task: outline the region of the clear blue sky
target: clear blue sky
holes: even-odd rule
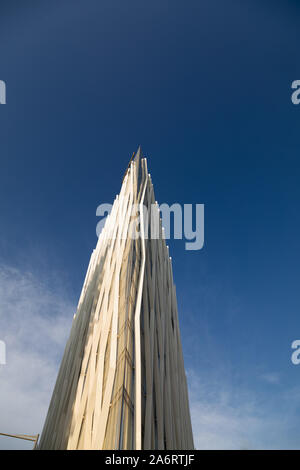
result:
[[[197,446],[242,447],[300,447],[300,368],[291,364],[291,341],[300,338],[299,251],[300,229],[299,216],[300,194],[299,136],[300,106],[293,105],[290,98],[292,81],[300,78],[299,40],[300,36],[300,6],[298,1],[237,0],[139,1],[93,0],[9,1],[0,2],[0,78],[7,84],[7,104],[0,107],[0,260],[3,265],[34,274],[55,289],[58,284],[72,303],[77,301],[91,252],[96,243],[96,207],[103,202],[112,202],[120,187],[122,176],[133,151],[140,145],[147,157],[158,203],[205,203],[205,247],[198,252],[184,250],[184,241],[170,241],[178,300],[185,359],[190,385]],[[228,444],[224,435],[231,432],[233,441]]]

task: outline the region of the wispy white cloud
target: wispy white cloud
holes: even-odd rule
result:
[[[53,389],[60,361],[70,328],[75,306],[60,289],[51,289],[50,283],[43,282],[35,275],[5,266],[0,265],[0,340],[6,341],[7,351],[7,364],[0,367],[0,432],[33,434],[41,432]],[[300,444],[297,440],[297,420],[295,410],[300,407],[300,394],[298,388],[290,389],[282,387],[278,373],[272,372],[256,376],[261,383],[279,384],[272,396],[262,394],[254,383],[251,389],[233,385],[229,370],[219,370],[209,374],[205,368],[200,370],[191,369],[187,370],[195,444],[198,449],[289,448],[299,448]],[[11,439],[0,438],[0,448],[31,448],[31,444]]]
[[[270,396],[260,392],[256,389],[247,389],[240,387],[234,387],[231,382],[225,379],[223,374],[213,374],[208,376],[200,371],[188,370],[187,374],[189,386],[190,403],[195,444],[197,449],[293,449],[300,447],[300,443],[295,432],[297,428],[297,419],[294,412],[300,407],[300,394],[284,389],[275,395]]]
[[[264,381],[270,384],[279,384],[280,382],[280,377],[279,373],[273,372],[269,372],[261,375],[260,378]]]
[[[5,341],[7,350],[6,359],[7,364],[0,366],[0,432],[35,434],[41,432],[58,369],[59,363],[70,328],[75,306],[63,293],[57,293],[31,273],[25,272],[6,266],[0,265],[0,339]],[[6,438],[0,438],[0,448],[30,448],[31,444],[18,440]]]

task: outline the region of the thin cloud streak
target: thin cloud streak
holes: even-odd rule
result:
[[[0,270],[0,338],[5,341],[7,350],[7,364],[0,367],[0,432],[36,434],[41,432],[57,373],[59,363],[70,328],[75,306],[67,298],[54,292],[46,285],[40,282],[33,274],[1,265]],[[27,449],[31,447],[28,443],[16,439],[0,438],[0,448]]]
[[[271,397],[253,389],[238,388],[233,386],[230,380],[224,379],[225,374],[205,374],[205,371],[197,371],[188,368],[187,375],[189,387],[190,405],[195,445],[196,449],[223,449],[227,450],[246,449],[299,449],[300,443],[296,433],[297,425],[296,411],[300,404],[300,395],[292,390],[283,389]]]
[[[64,348],[70,329],[75,306],[62,291],[50,287],[50,283],[41,282],[36,275],[0,264],[0,339],[6,341],[7,351],[7,364],[0,367],[0,432],[35,434],[41,432]],[[268,382],[276,391],[272,396],[261,393],[254,382],[252,388],[233,385],[230,372],[225,366],[222,371],[204,367],[197,369],[189,367],[187,362],[187,374],[195,444],[197,449],[261,449],[300,448],[295,431],[297,426],[295,409],[300,406],[300,395],[298,389],[290,389],[278,386],[279,375],[272,373],[257,376],[257,382]],[[30,449],[32,445],[19,440],[0,438],[0,449]]]

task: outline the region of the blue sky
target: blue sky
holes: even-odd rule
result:
[[[1,1],[0,14],[0,78],[7,84],[7,105],[0,105],[0,282],[0,339],[6,339],[8,353],[7,366],[0,366],[0,431],[35,433],[42,424],[72,314],[77,302],[91,252],[96,243],[97,205],[112,201],[119,191],[123,174],[133,151],[140,145],[147,157],[158,203],[205,203],[205,247],[198,252],[185,250],[184,241],[169,241],[177,293],[185,361],[189,383],[195,440],[198,448],[300,448],[300,433],[297,427],[300,417],[300,368],[291,363],[291,342],[300,338],[300,306],[299,139],[300,107],[291,103],[291,82],[300,78],[299,50],[300,7],[297,1],[178,0],[149,2],[105,0]],[[35,342],[28,340],[28,320],[39,333]],[[34,420],[27,400],[30,392],[35,398]],[[17,418],[13,403],[15,396],[19,397],[21,418]],[[32,363],[25,375],[19,374],[25,360]],[[0,446],[20,446],[2,439]],[[42,377],[42,387],[37,387],[37,374]]]

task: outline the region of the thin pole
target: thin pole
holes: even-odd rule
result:
[[[26,440],[33,442],[34,442],[34,448],[32,449],[36,449],[38,440],[39,438],[39,434],[35,435],[15,435],[4,433],[0,433],[1,436],[10,437],[19,439]]]
[[[34,445],[33,450],[36,450],[38,442],[39,437],[39,433],[38,435],[37,433]]]

